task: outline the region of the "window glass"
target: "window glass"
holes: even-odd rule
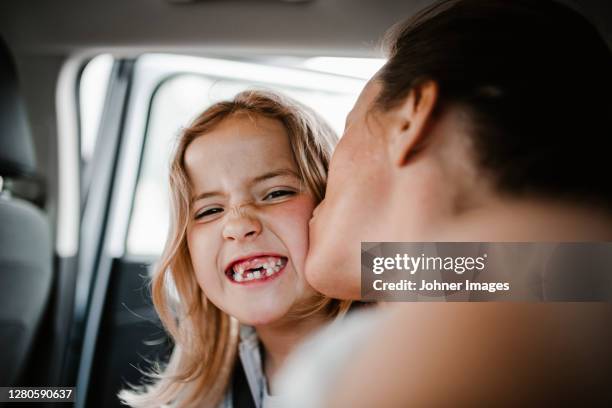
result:
[[[88,163],[92,158],[106,96],[107,89],[114,60],[112,56],[108,54],[103,54],[95,57],[88,62],[83,71],[81,76],[79,90],[80,128],[81,141],[80,142],[82,162]]]
[[[261,78],[267,78],[265,68],[274,69],[268,64],[251,65],[255,80],[249,80],[241,63],[236,62],[236,75],[232,76],[232,61],[224,61],[223,69],[215,75],[178,74],[166,80],[159,86],[152,99],[140,173],[136,188],[135,199],[127,237],[127,253],[131,255],[160,255],[165,242],[169,218],[168,167],[171,153],[178,135],[198,114],[217,101],[230,99],[240,91],[253,88],[274,90],[287,95],[312,108],[325,118],[338,134],[342,134],[346,116],[353,106],[366,81],[382,64],[383,60],[365,59],[358,65],[355,59],[339,59],[327,58],[322,60],[306,59],[282,71],[282,78],[278,70],[269,73],[270,82],[262,82]]]

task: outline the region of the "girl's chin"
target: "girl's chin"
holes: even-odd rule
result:
[[[273,310],[259,311],[253,314],[251,310],[249,314],[237,314],[233,315],[238,319],[238,321],[242,324],[253,326],[264,326],[268,325],[273,324],[281,320],[286,315],[290,308],[284,307],[279,307]]]
[[[308,287],[300,290],[291,297],[286,293],[276,293],[249,299],[249,301],[245,301],[239,305],[235,303],[233,310],[224,309],[233,316],[242,324],[253,326],[265,326],[280,323],[287,318],[293,319],[296,315],[304,315],[303,310],[311,310],[313,305],[318,303],[320,296],[312,288]]]

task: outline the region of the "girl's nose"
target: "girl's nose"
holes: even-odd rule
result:
[[[254,215],[240,211],[228,218],[223,230],[223,238],[229,240],[235,240],[237,241],[256,238],[261,232],[262,228],[261,223],[258,218]]]

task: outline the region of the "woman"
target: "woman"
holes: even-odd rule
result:
[[[449,0],[436,3],[393,29],[388,62],[366,86],[347,121],[347,127],[332,159],[326,197],[311,222],[311,243],[305,272],[311,285],[327,295],[356,299],[360,297],[360,242],[612,241],[612,193],[609,162],[612,104],[612,54],[601,36],[587,20],[566,6],[549,1],[503,0]],[[609,374],[611,367],[612,315],[609,304],[396,303],[369,325],[358,319],[346,331],[334,330],[326,341],[314,344],[286,382],[294,396],[288,404],[294,407],[329,406],[541,406],[610,401]],[[346,358],[323,365],[327,356],[340,353]],[[319,372],[332,373],[321,382]]]

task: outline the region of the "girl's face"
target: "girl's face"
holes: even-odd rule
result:
[[[266,118],[238,115],[226,119],[212,131],[197,138],[188,146],[184,158],[193,193],[187,240],[193,266],[198,282],[208,299],[222,310],[246,324],[259,325],[270,323],[282,317],[298,302],[308,300],[315,293],[306,283],[303,272],[308,245],[308,223],[315,205],[314,199],[301,183],[285,129],[279,121]]]

